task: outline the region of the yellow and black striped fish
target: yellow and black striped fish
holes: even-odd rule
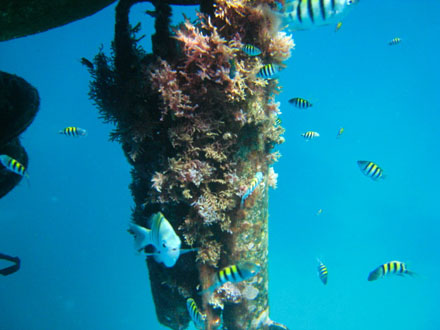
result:
[[[312,107],[312,102],[311,104],[308,100],[298,97],[297,97],[290,99],[288,102],[293,105],[301,109],[305,109],[311,107]]]
[[[23,177],[24,176],[28,178],[29,176],[24,165],[23,165],[15,159],[7,155],[2,154],[4,155],[0,155],[0,163],[8,170],[14,173]]]
[[[194,323],[195,327],[200,330],[206,329],[205,328],[206,315],[200,312],[194,299],[189,297],[186,301],[187,309],[191,319]]]
[[[370,161],[366,161],[360,160],[357,163],[359,167],[363,174],[372,179],[376,181],[376,180],[385,178],[383,171],[378,165]]]
[[[203,294],[207,292],[211,293],[221,286],[227,282],[237,283],[251,278],[257,274],[260,271],[261,267],[260,265],[252,262],[244,262],[234,265],[228,266],[222,269],[215,274],[213,284],[208,288],[199,293]]]
[[[336,138],[340,138],[340,137],[343,133],[345,129],[342,127],[338,130],[338,132]]]
[[[67,127],[62,130],[59,131],[59,134],[64,134],[64,135],[77,137],[78,136],[85,136],[87,135],[87,131],[84,129],[77,127]]]
[[[266,79],[276,79],[280,70],[280,66],[276,64],[267,64],[263,66],[257,74],[256,76],[259,78]]]
[[[249,56],[257,56],[261,54],[261,50],[253,45],[247,44],[242,47],[242,51]]]
[[[264,177],[262,173],[263,172],[257,172],[251,182],[242,196],[241,200],[240,207],[243,208],[245,200],[250,196],[262,181]]]
[[[414,277],[415,273],[407,269],[407,265],[405,263],[398,261],[392,261],[381,265],[371,272],[368,277],[368,281],[374,281],[385,276],[390,274],[394,274],[400,276],[409,275]]]
[[[320,26],[331,24],[335,24],[339,22],[359,0],[285,0],[281,10],[274,14],[281,17],[282,25],[286,25],[288,29],[292,31],[305,30]]]
[[[388,45],[393,46],[391,45],[396,45],[398,44],[402,41],[401,38],[397,37],[393,38],[390,42],[389,40]]]
[[[308,141],[316,137],[318,137],[321,135],[317,132],[312,131],[308,131],[306,132],[301,134],[301,136],[305,138]]]
[[[328,270],[326,266],[321,260],[317,259],[317,260],[319,264],[317,268],[318,270],[318,275],[321,281],[324,285],[326,285],[328,281]]]

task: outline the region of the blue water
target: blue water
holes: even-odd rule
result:
[[[438,95],[440,77],[438,36],[440,32],[440,2],[433,1],[362,0],[344,21],[342,28],[336,34],[333,26],[294,34],[296,47],[279,79],[284,91],[279,97],[286,142],[279,148],[283,156],[274,168],[279,175],[278,188],[270,192],[270,294],[271,318],[296,330],[390,330],[440,330],[438,294],[440,268],[438,186],[440,99]],[[118,144],[107,142],[111,125],[103,125],[87,95],[89,75],[79,62],[80,57],[93,58],[101,44],[107,53],[113,36],[114,10],[112,6],[91,17],[38,35],[0,43],[0,70],[18,74],[39,89],[42,107],[36,119],[21,138],[30,158],[30,186],[23,182],[0,202],[0,252],[21,256],[23,266],[16,274],[0,278],[0,330],[80,329],[113,330],[164,329],[156,320],[146,268],[142,259],[134,253],[131,236],[126,233],[133,203],[128,186],[130,182],[129,167]],[[414,278],[392,277],[374,282],[367,282],[368,273],[380,264],[393,260],[405,261],[419,275]],[[375,182],[364,176],[357,167],[356,160],[373,160],[388,174],[386,180]],[[87,138],[75,139],[56,134],[59,129],[73,124],[89,130]],[[146,32],[152,32],[153,19],[142,14],[149,4],[135,7],[131,22],[141,21]],[[316,276],[317,256],[325,262],[329,271],[329,283],[324,287]],[[304,97],[315,104],[309,111],[294,109],[287,101],[294,96]],[[307,130],[316,130],[322,135],[309,143],[299,136]],[[391,48],[387,42],[398,35],[404,42]],[[341,126],[346,129],[339,140],[335,137]],[[175,22],[182,19],[180,8],[175,13]],[[148,35],[143,46],[151,50]]]

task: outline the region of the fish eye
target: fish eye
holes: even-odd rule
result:
[[[173,248],[172,251],[177,251],[177,248]]]
[[[164,243],[162,243],[163,248],[166,248],[166,244]]]

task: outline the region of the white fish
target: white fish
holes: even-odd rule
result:
[[[151,220],[151,230],[134,224],[130,224],[130,230],[135,239],[135,249],[140,252],[144,250],[148,245],[152,245],[156,250],[152,253],[145,253],[149,256],[153,256],[156,262],[162,263],[167,267],[173,267],[179,258],[180,254],[197,250],[195,249],[191,249],[181,250],[181,241],[171,225],[161,212],[159,212],[152,215]]]

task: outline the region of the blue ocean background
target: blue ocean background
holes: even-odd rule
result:
[[[286,142],[278,148],[283,156],[274,167],[279,176],[278,189],[270,191],[270,314],[272,319],[287,325],[292,330],[391,330],[440,330],[439,308],[440,238],[439,209],[440,73],[438,36],[440,32],[440,1],[362,0],[343,22],[342,28],[335,34],[333,26],[294,33],[295,49],[280,76],[283,92],[279,96]],[[21,138],[29,156],[30,185],[24,181],[0,201],[0,252],[20,257],[23,265],[18,273],[0,279],[0,330],[95,329],[116,330],[165,329],[156,319],[145,262],[134,252],[132,238],[126,231],[133,203],[129,189],[130,169],[119,144],[107,141],[112,125],[103,123],[88,95],[90,76],[79,61],[81,57],[92,58],[101,46],[109,55],[114,26],[114,5],[93,16],[44,33],[0,43],[0,70],[19,75],[38,88],[41,99],[40,113]],[[392,260],[405,261],[418,277],[393,277],[368,283],[367,276],[376,266]],[[150,36],[154,22],[144,11],[153,7],[145,4],[134,7],[131,23],[142,22],[145,49],[151,50]],[[382,166],[387,178],[376,183],[363,175],[356,164],[356,160],[371,160]],[[58,130],[71,125],[87,128],[89,136],[76,139],[56,134]],[[287,101],[296,96],[306,98],[314,104],[310,110],[294,109]],[[317,279],[317,257],[328,266],[329,282],[326,287]],[[173,22],[181,22],[183,10],[194,18],[194,8],[175,8]],[[308,130],[319,131],[320,138],[307,142],[299,135]],[[388,41],[395,37],[403,38],[401,45],[389,46]],[[340,126],[345,128],[343,135],[335,139]]]

